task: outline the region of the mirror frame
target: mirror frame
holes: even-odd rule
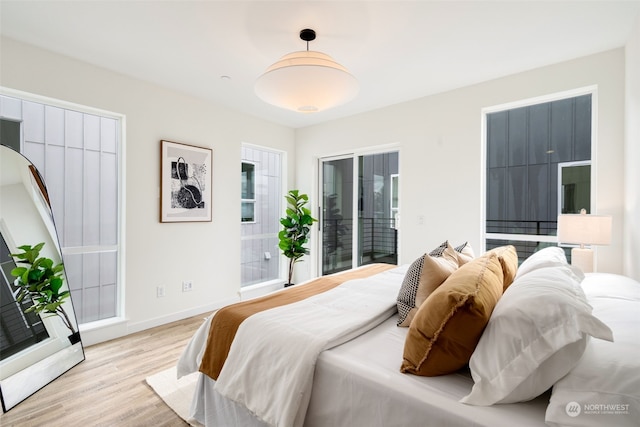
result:
[[[49,334],[48,338],[0,361],[0,396],[3,412],[8,411],[75,366],[85,360],[84,349],[81,340],[73,344],[69,339],[66,327],[59,327],[55,323],[60,322],[57,316],[41,316]],[[0,162],[2,166],[0,173],[0,205],[7,195],[1,192],[8,177],[17,194],[24,189],[26,200],[31,199],[31,203],[27,203],[21,206],[21,210],[31,209],[33,220],[38,216],[43,224],[30,223],[33,229],[47,230],[40,236],[29,237],[35,241],[23,242],[15,242],[10,228],[17,222],[6,222],[5,213],[9,212],[0,208],[0,231],[11,253],[15,253],[18,247],[24,244],[34,245],[42,241],[50,243],[43,248],[43,255],[53,259],[55,263],[64,262],[45,183],[35,166],[24,156],[8,146],[0,145]],[[65,302],[65,310],[71,317],[77,331],[78,327],[71,296]],[[64,287],[69,288],[68,278],[64,271]]]

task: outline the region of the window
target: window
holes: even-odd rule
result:
[[[280,251],[278,247],[278,233],[280,229],[280,219],[284,202],[282,183],[284,156],[281,152],[253,145],[243,144],[241,152],[241,201],[242,205],[241,212],[242,217],[241,236],[241,286],[245,287],[280,280]]]
[[[578,214],[584,208],[586,213],[590,213],[591,189],[591,184],[590,180],[591,174],[591,161],[583,161],[581,162],[575,162],[559,163],[558,200],[559,209],[558,214]]]
[[[120,244],[119,220],[120,216],[119,191],[120,168],[119,161],[121,126],[121,116],[97,110],[33,96],[23,99],[19,97],[1,95],[0,100],[6,108],[4,118],[20,122],[22,126],[20,150],[38,169],[46,182],[78,323],[86,323],[120,316],[119,262]]]
[[[241,222],[255,222],[255,164],[252,163],[242,162],[242,172],[241,183],[242,187],[241,194]]]
[[[561,210],[575,204],[571,209],[583,207],[590,211],[590,162],[591,158],[592,94],[587,94],[574,97],[493,112],[486,114],[486,208],[485,237],[486,249],[512,243],[516,248],[521,261],[543,246],[556,245],[557,217]]]

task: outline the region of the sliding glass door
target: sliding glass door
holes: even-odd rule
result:
[[[322,202],[320,219],[321,239],[320,263],[323,275],[332,273],[371,263],[397,263],[397,220],[399,211],[398,184],[399,180],[398,165],[398,151],[363,155],[350,155],[321,159],[320,169]]]

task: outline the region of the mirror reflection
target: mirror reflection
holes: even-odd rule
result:
[[[84,352],[81,343],[62,258],[45,185],[36,168],[24,156],[3,144],[0,149],[0,358],[0,395],[3,411],[7,411],[74,366],[84,360]],[[6,135],[3,131],[3,143]]]

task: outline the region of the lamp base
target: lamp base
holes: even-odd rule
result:
[[[589,273],[593,272],[593,250],[589,249],[573,248],[571,251],[571,264],[581,269],[585,273]]]

